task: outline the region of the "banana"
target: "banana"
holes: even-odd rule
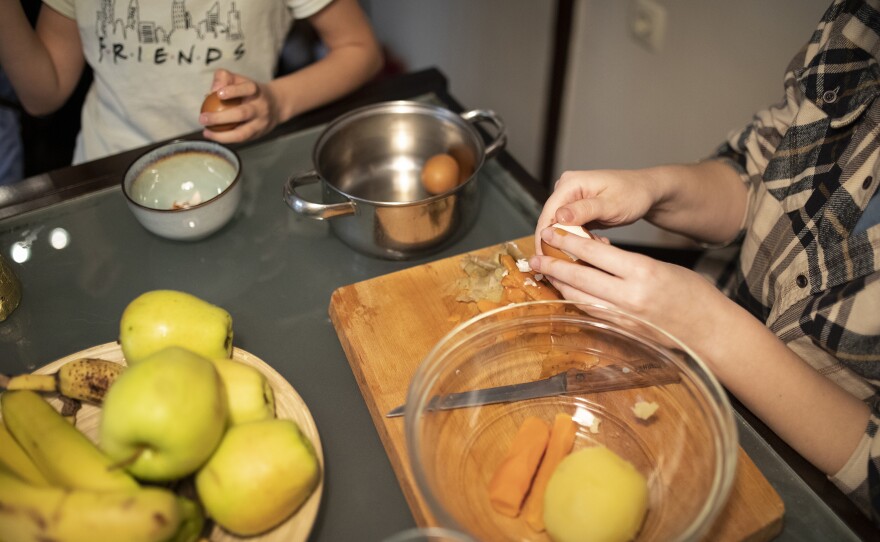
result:
[[[37,487],[20,480],[0,466],[0,532],[5,540],[21,542],[44,542],[50,540],[54,542],[156,542],[168,540],[177,532],[182,520],[180,505],[177,496],[168,490],[152,487],[110,492],[99,492],[84,490],[70,490],[54,487]]]
[[[55,392],[70,398],[100,404],[108,388],[125,369],[123,365],[105,360],[92,358],[79,358],[66,363],[55,373],[46,375],[36,374],[24,374],[3,378],[8,380],[4,386],[9,390],[29,390],[45,392]]]
[[[124,469],[114,467],[112,461],[100,451],[92,441],[67,421],[47,402],[36,392],[24,390],[20,391],[6,391],[0,397],[3,419],[9,431],[50,483],[64,488],[103,491],[134,489],[140,486]]]
[[[27,454],[15,440],[9,432],[5,425],[0,420],[0,466],[4,466],[14,474],[23,480],[38,486],[48,486],[49,482],[36,466]]]

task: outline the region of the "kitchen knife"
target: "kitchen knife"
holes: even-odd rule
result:
[[[595,367],[585,370],[573,368],[545,379],[523,383],[448,394],[431,398],[428,410],[446,410],[474,406],[508,402],[573,393],[592,393],[673,383],[680,380],[679,371],[676,367],[657,362],[650,362],[633,366],[608,365]],[[404,414],[405,405],[400,405],[387,413],[386,417],[397,417]]]

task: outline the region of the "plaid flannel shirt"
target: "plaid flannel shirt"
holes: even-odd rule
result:
[[[837,0],[830,6],[807,44],[790,63],[784,78],[785,98],[779,103],[756,114],[747,128],[730,136],[716,155],[737,167],[749,188],[749,203],[737,266],[727,285],[728,294],[762,321],[794,351],[817,370],[869,405],[872,413],[861,442],[843,469],[830,478],[876,523],[880,524],[880,287],[880,224],[857,234],[851,232],[880,182],[880,0],[862,1]],[[809,419],[804,419],[802,431],[811,431]]]

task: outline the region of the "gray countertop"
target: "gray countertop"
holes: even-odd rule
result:
[[[186,291],[226,308],[234,316],[235,344],[269,363],[294,386],[309,407],[320,433],[327,466],[323,500],[310,540],[318,541],[379,540],[415,525],[327,313],[331,293],[340,286],[530,234],[541,206],[498,160],[489,160],[479,174],[483,200],[477,224],[453,245],[426,259],[403,262],[378,260],[352,251],[332,234],[327,223],[301,218],[289,210],[281,200],[281,185],[290,174],[311,169],[311,149],[323,126],[319,126],[277,137],[239,150],[244,164],[245,196],[234,220],[211,238],[193,243],[168,241],[150,234],[138,224],[115,186],[0,220],[0,247],[23,284],[22,304],[0,328],[0,372],[26,372],[73,352],[117,339],[120,312],[137,294],[162,287]],[[786,505],[785,529],[779,540],[859,540],[856,536],[741,417],[737,418],[742,446],[781,495]]]

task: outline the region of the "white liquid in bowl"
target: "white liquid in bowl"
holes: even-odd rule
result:
[[[174,209],[191,207],[212,199],[223,192],[236,177],[236,167],[223,157],[213,153],[196,151],[187,151],[169,155],[146,166],[131,183],[130,195],[133,200],[141,205],[155,209]]]

